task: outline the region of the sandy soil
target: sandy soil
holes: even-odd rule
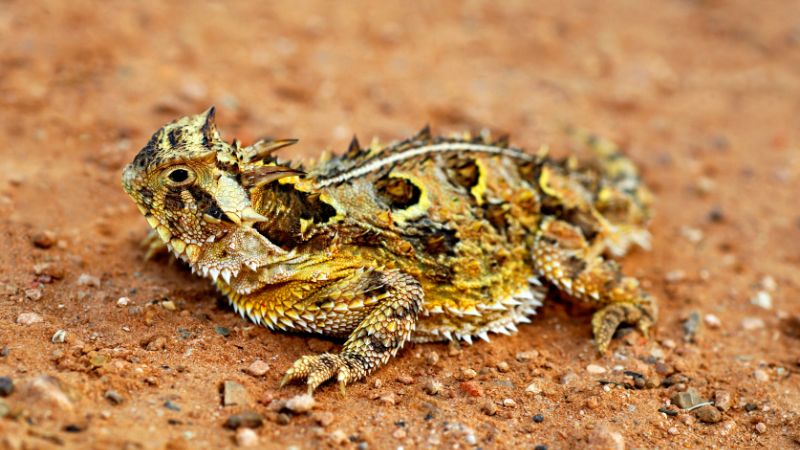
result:
[[[797,448],[800,444],[800,210],[800,3],[793,1],[666,1],[486,2],[286,2],[259,6],[256,2],[117,2],[1,0],[0,5],[0,236],[0,378],[0,442],[0,448],[216,448],[236,445],[236,432],[223,427],[229,416],[251,410],[265,418],[255,435],[263,448],[353,447],[358,448],[581,448]],[[374,135],[390,140],[406,137],[427,122],[442,133],[485,127],[511,134],[514,143],[533,150],[546,142],[559,153],[571,150],[561,127],[574,124],[622,142],[657,195],[652,252],[637,251],[624,259],[625,272],[640,277],[660,300],[662,315],[653,340],[625,333],[606,357],[598,356],[592,346],[588,313],[554,301],[516,335],[460,348],[443,345],[410,345],[368,381],[351,386],[343,398],[332,385],[319,390],[312,413],[286,413],[280,401],[302,393],[300,386],[277,390],[281,373],[300,355],[333,347],[335,342],[255,328],[234,314],[207,283],[164,259],[145,263],[139,245],[147,226],[120,187],[120,172],[156,128],[175,117],[204,110],[215,103],[223,136],[248,142],[263,134],[302,139],[283,156],[312,157],[324,148],[343,150],[354,131],[366,142]],[[705,409],[706,424],[668,401],[689,387],[718,406]],[[223,406],[219,387],[227,380],[244,386],[247,396],[239,405]],[[262,377],[244,371],[258,358],[271,367]],[[438,395],[425,393],[433,379],[442,384]],[[242,446],[253,433],[238,431]]]

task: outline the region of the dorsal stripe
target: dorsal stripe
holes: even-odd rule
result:
[[[530,155],[519,149],[498,147],[487,145],[462,142],[449,142],[423,146],[414,148],[379,159],[372,161],[331,178],[321,180],[316,184],[316,188],[322,188],[366,175],[387,166],[422,155],[460,151],[485,153],[506,156],[530,162],[537,160],[534,156]]]

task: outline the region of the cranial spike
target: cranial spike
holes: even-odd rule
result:
[[[209,271],[209,273],[214,281],[216,282],[220,274],[220,270],[216,268],[210,268]]]
[[[296,144],[299,139],[283,139],[277,140],[261,139],[245,149],[248,154],[249,161],[257,161],[265,159],[278,150]]]
[[[148,223],[152,228],[156,228],[160,223],[157,218],[156,218],[153,216],[146,216],[146,219]]]
[[[208,141],[213,141],[217,136],[217,130],[215,122],[215,106],[212,106],[204,113],[205,117],[205,121],[201,129],[202,133]]]
[[[250,206],[248,206],[240,212],[240,216],[242,221],[255,223],[256,222],[264,222],[268,220],[265,216],[262,215],[257,212]]]
[[[478,333],[478,337],[486,342],[490,342],[490,340],[488,336],[487,331],[484,330]]]
[[[473,343],[471,335],[467,334],[466,335],[462,335],[461,338],[466,342],[471,345]]]
[[[241,174],[241,179],[244,186],[249,188],[262,186],[281,179],[289,177],[306,175],[303,171],[291,167],[272,165],[274,166],[261,166],[250,169]]]

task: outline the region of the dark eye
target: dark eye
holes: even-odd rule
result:
[[[189,172],[185,169],[176,169],[169,173],[168,177],[172,182],[180,183],[186,181],[189,177]]]

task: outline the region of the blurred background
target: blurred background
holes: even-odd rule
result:
[[[787,448],[797,434],[798,377],[786,382],[778,368],[798,368],[800,328],[800,217],[797,194],[800,183],[800,2],[793,0],[440,1],[168,1],[0,0],[0,236],[0,347],[10,347],[10,356],[0,355],[0,369],[19,382],[40,373],[55,373],[82,394],[76,404],[89,430],[65,442],[113,443],[179,442],[231,445],[233,433],[220,428],[231,409],[221,409],[216,388],[221,376],[236,376],[262,404],[285,393],[274,390],[282,370],[307,349],[307,338],[253,330],[216,302],[208,284],[165,262],[144,264],[138,243],[147,226],[120,187],[120,172],[161,124],[215,105],[222,137],[250,142],[265,135],[301,140],[280,153],[285,158],[312,158],[324,149],[343,151],[354,133],[364,143],[376,136],[385,141],[406,138],[428,122],[436,133],[488,130],[511,134],[512,143],[532,151],[547,143],[557,155],[573,150],[562,128],[571,124],[620,142],[656,193],[653,252],[636,252],[624,260],[625,272],[640,278],[662,303],[657,339],[618,345],[624,355],[600,359],[592,350],[587,315],[577,316],[558,305],[545,307],[535,323],[517,334],[453,354],[445,345],[411,347],[379,374],[387,385],[357,384],[343,400],[331,389],[320,394],[325,412],[335,411],[337,420],[299,418],[283,429],[271,423],[259,433],[275,445],[342,442],[416,446],[447,444],[584,446],[592,442],[596,427],[610,425],[633,446],[653,448],[668,439],[676,445]],[[589,363],[655,373],[652,365],[641,361],[660,362],[693,378],[709,397],[714,387],[765,409],[732,409],[716,427],[697,426],[656,412],[672,391],[606,392],[584,370]],[[681,324],[695,311],[714,316],[705,339],[685,342]],[[467,366],[477,369],[482,398],[464,394],[455,373]],[[98,415],[111,406],[101,397],[109,385],[131,401],[96,425]],[[239,373],[256,358],[268,359],[273,368],[262,381]],[[0,434],[26,436],[27,422],[0,419]],[[428,375],[442,380],[445,394],[433,398],[419,388]],[[533,348],[542,354],[534,363],[516,362],[516,352]],[[27,328],[17,319],[24,312],[36,312],[44,321]],[[50,340],[57,328],[67,330],[69,352]],[[503,405],[507,397],[517,406],[501,406],[497,417],[484,412],[485,401]],[[192,365],[191,375],[169,372],[176,361]],[[153,306],[168,297],[184,315]],[[532,428],[531,414],[544,413],[547,428]],[[513,363],[510,374],[498,374],[493,365],[502,360]],[[91,352],[108,355],[110,363],[98,370]],[[166,398],[183,405],[183,413],[161,408]],[[225,340],[213,331],[218,324],[236,330]],[[409,373],[419,381],[409,385],[392,381]],[[536,396],[524,390],[533,380],[543,386]],[[755,369],[772,382],[752,385]],[[117,307],[120,296],[130,297],[130,308]],[[16,404],[32,402],[28,397],[9,397]],[[164,413],[182,425],[167,427]],[[577,386],[562,381],[578,373]],[[429,350],[443,357],[430,364]],[[192,340],[174,330],[191,330]]]

